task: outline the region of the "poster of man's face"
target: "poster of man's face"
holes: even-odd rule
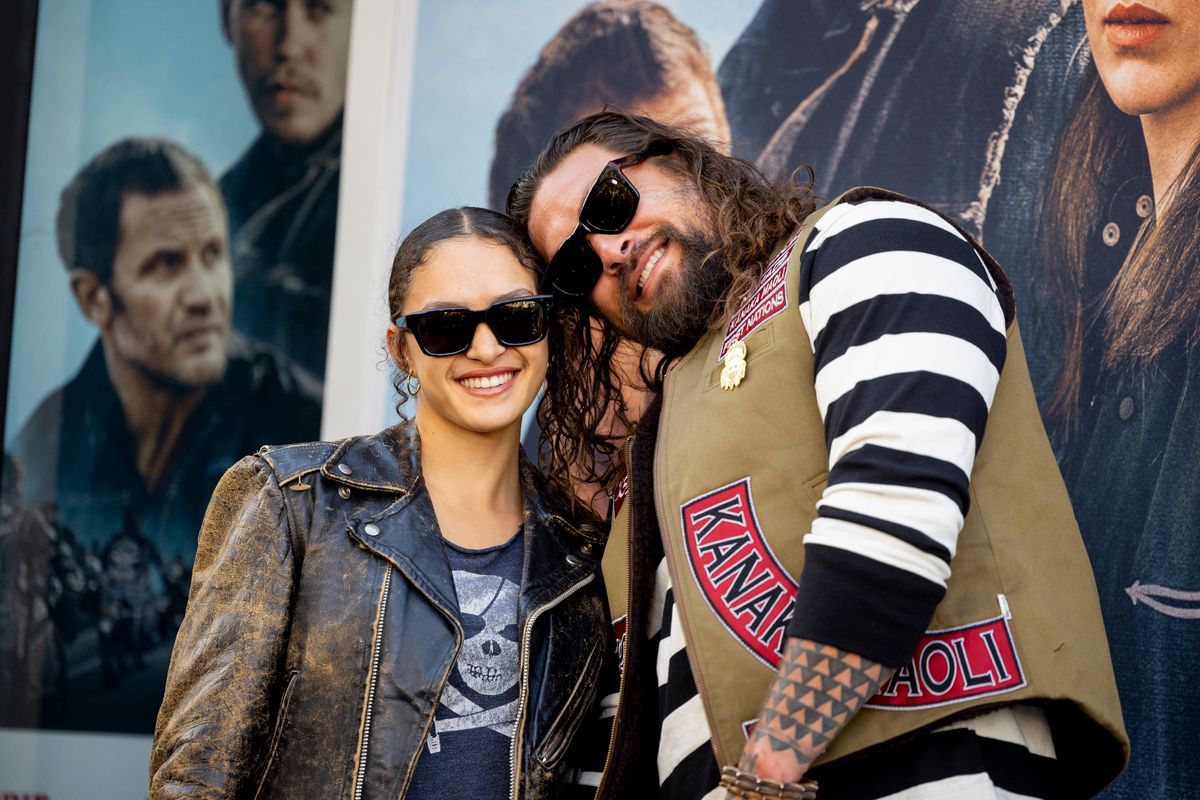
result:
[[[219,0],[222,33],[229,44],[245,98],[260,127],[259,134],[219,180],[228,209],[231,253],[239,302],[234,311],[235,327],[283,354],[318,380],[324,377],[336,228],[352,0]]]
[[[300,0],[273,2],[262,0],[221,0],[223,30],[234,51],[239,75],[248,100],[263,128],[280,142],[301,146],[311,143],[324,134],[342,113],[345,93],[352,0],[323,0],[317,3]]]
[[[86,268],[75,268],[71,284],[83,313],[111,338],[110,374],[124,370],[137,371],[156,381],[184,390],[215,384],[225,373],[231,329],[232,273],[228,258],[227,227],[222,202],[216,187],[209,182],[155,195],[128,192],[122,195],[111,274],[106,286]]]

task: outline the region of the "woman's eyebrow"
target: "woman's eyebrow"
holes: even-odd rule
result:
[[[526,288],[517,288],[506,293],[495,296],[487,305],[489,306],[497,302],[524,297],[530,297],[535,296],[535,292]],[[469,307],[460,302],[451,301],[445,300],[431,300],[419,309],[422,311],[452,308],[457,309]]]

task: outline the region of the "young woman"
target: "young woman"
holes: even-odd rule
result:
[[[564,753],[593,700],[606,634],[605,609],[595,574],[601,534],[577,524],[519,453],[520,419],[547,375],[550,298],[537,294],[534,256],[521,230],[506,217],[481,208],[444,211],[413,230],[395,255],[389,288],[388,350],[397,367],[400,398],[415,397],[415,418],[373,436],[261,449],[229,470],[216,490],[203,525],[188,609],[176,642],[151,756],[151,797],[545,798],[565,781]]]
[[[1061,141],[1048,190],[1041,234],[1048,277],[1058,278],[1026,299],[1062,310],[1064,347],[1047,421],[1058,438],[1064,475],[1096,575],[1132,752],[1129,767],[1105,795],[1113,798],[1200,796],[1200,762],[1195,757],[1195,708],[1200,697],[1193,675],[1200,652],[1200,623],[1195,598],[1200,597],[1200,491],[1200,425],[1200,170],[1200,4],[1187,0],[1084,0],[1083,7],[1093,64],[1088,86]]]

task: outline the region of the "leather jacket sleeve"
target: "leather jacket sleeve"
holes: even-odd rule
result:
[[[151,798],[228,798],[244,795],[268,755],[270,726],[284,683],[284,665],[292,593],[295,582],[295,556],[288,517],[280,485],[268,465],[258,457],[247,457],[226,472],[212,497],[202,525],[186,615],[179,630],[170,665],[164,698],[157,721],[149,768]]]

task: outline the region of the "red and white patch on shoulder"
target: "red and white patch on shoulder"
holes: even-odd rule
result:
[[[766,666],[773,668],[780,662],[786,627],[793,615],[797,585],[772,552],[765,539],[755,513],[747,477],[690,500],[681,506],[682,526],[688,560],[695,578],[709,605],[730,633]]]
[[[622,615],[612,621],[615,652],[617,656],[620,671],[623,672],[625,660],[625,651],[627,628],[627,615]]]
[[[881,690],[864,705],[869,708],[888,710],[915,710],[973,700],[986,696],[1010,692],[1025,687],[1026,681],[1007,619],[1002,616],[950,629],[928,631],[921,640],[910,663],[899,668]]]
[[[783,311],[787,305],[786,290],[786,281],[789,261],[798,239],[793,237],[768,264],[756,289],[733,316],[728,326],[717,360],[723,359],[728,349],[733,343],[744,339],[757,328]]]
[[[623,476],[616,489],[611,496],[612,509],[610,515],[610,519],[614,519],[621,509],[628,495],[630,487],[629,473],[626,471]]]

